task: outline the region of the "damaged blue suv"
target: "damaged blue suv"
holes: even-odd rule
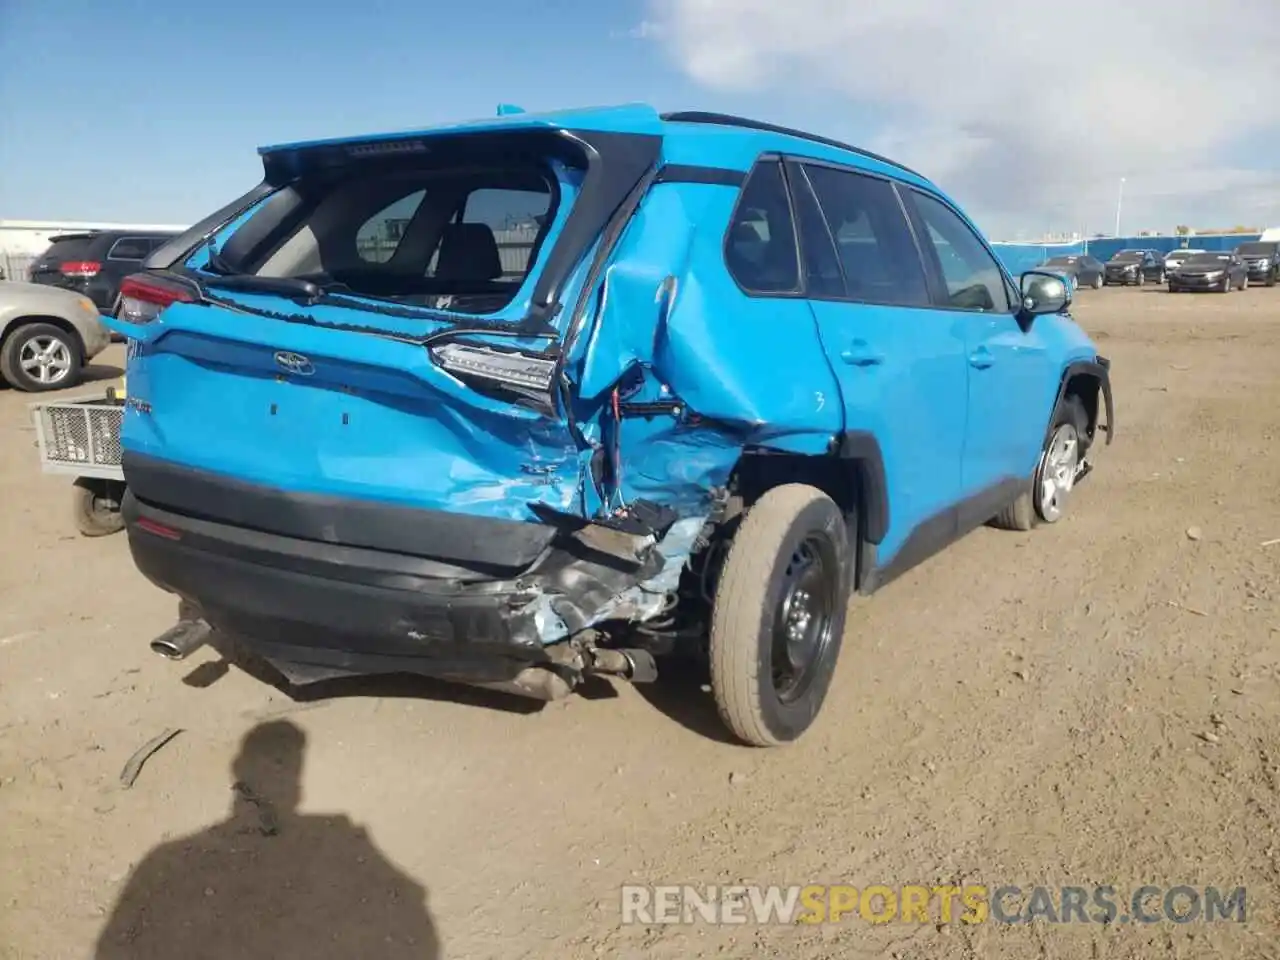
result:
[[[652,682],[660,664],[691,655],[705,664],[722,720],[742,743],[765,746],[793,741],[815,721],[832,680],[852,594],[868,594],[980,524],[1021,529],[1059,520],[1100,433],[1113,438],[1109,365],[1068,313],[1071,291],[1052,273],[1009,277],[969,219],[927,179],[889,160],[831,140],[738,117],[627,106],[538,115],[517,113],[453,127],[262,148],[263,182],[156,251],[125,285],[117,330],[129,339],[123,509],[133,561],[152,582],[180,598],[181,622],[152,647],[180,658],[218,630],[239,640],[296,684],[341,675],[410,672],[554,700],[594,673]]]

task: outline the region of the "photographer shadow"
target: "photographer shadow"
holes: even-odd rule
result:
[[[227,819],[204,830],[156,847],[133,870],[96,944],[95,960],[142,960],[250,957],[270,957],[274,960],[334,960],[373,956],[395,960],[437,960],[440,956],[438,937],[426,904],[426,890],[391,864],[376,847],[366,831],[344,815],[299,814],[305,735],[292,721],[274,721],[258,725],[245,736],[233,767],[233,803]]]

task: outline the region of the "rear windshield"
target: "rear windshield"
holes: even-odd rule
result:
[[[1248,243],[1240,245],[1237,249],[1237,253],[1244,255],[1249,255],[1272,254],[1277,250],[1278,244],[1258,242],[1260,243]]]
[[[486,313],[500,310],[515,297],[532,267],[557,208],[560,186],[551,168],[527,159],[510,167],[498,158],[496,166],[441,169],[411,168],[394,172],[360,171],[294,186],[302,200],[274,229],[262,230],[257,218],[279,216],[270,202],[241,229],[265,239],[249,251],[237,248],[238,235],[230,236],[224,248],[234,272],[309,280],[332,292],[465,313]]]
[[[1217,265],[1223,263],[1229,262],[1230,258],[1229,254],[1202,253],[1193,255],[1184,261],[1185,264],[1190,266],[1201,265]]]
[[[39,259],[44,260],[66,261],[83,259],[90,256],[94,242],[97,238],[92,235],[80,234],[78,235],[68,235],[51,238],[50,245]]]

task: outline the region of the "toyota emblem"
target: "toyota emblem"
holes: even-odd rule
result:
[[[293,352],[279,351],[274,354],[275,363],[286,372],[301,376],[310,376],[315,372],[312,362],[305,356]]]

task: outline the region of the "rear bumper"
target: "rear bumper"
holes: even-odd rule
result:
[[[335,548],[183,517],[139,502],[130,490],[122,503],[130,549],[137,568],[154,584],[194,604],[211,626],[235,636],[267,660],[355,673],[414,672],[459,679],[501,681],[513,678],[523,667],[546,659],[535,625],[517,611],[529,601],[495,583],[466,584],[439,575],[442,564],[351,548]]]
[[[639,550],[639,539],[617,534],[625,548],[609,556],[552,526],[301,495],[247,486],[126,453],[125,473],[129,488],[121,508],[135,565],[155,585],[195,605],[209,624],[233,636],[270,662],[347,673],[416,673],[448,679],[498,683],[511,680],[527,666],[551,662],[547,646],[588,626],[621,594],[660,571],[664,560],[656,551]],[[193,495],[204,498],[200,511],[172,505]]]

